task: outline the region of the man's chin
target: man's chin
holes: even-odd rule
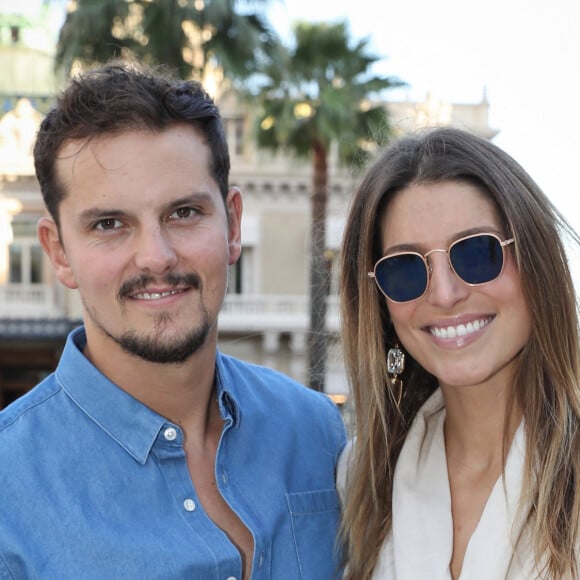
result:
[[[180,364],[185,362],[202,348],[206,342],[209,334],[209,326],[205,325],[186,336],[179,339],[167,340],[163,341],[158,338],[153,338],[138,336],[134,333],[126,333],[117,341],[124,351],[132,355],[152,363],[165,364]]]

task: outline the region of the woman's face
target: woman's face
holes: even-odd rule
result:
[[[404,347],[422,366],[439,380],[441,386],[460,387],[495,381],[510,386],[516,358],[529,339],[531,323],[511,245],[504,249],[504,270],[495,280],[479,286],[470,286],[458,277],[450,267],[448,253],[435,251],[426,258],[431,270],[428,288],[423,296],[411,302],[397,303],[387,300],[387,306],[398,337]],[[445,181],[410,186],[396,194],[381,217],[383,255],[400,251],[414,251],[424,255],[434,249],[446,250],[455,240],[476,233],[494,233],[502,240],[506,239],[498,214],[491,200],[479,188],[464,182]]]

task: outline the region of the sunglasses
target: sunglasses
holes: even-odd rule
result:
[[[503,241],[496,235],[491,233],[481,233],[457,239],[446,249],[434,249],[424,254],[413,252],[402,252],[386,255],[377,261],[372,272],[368,272],[368,276],[374,279],[379,289],[387,299],[399,303],[409,302],[421,298],[427,291],[432,270],[427,261],[428,257],[435,252],[447,253],[451,268],[459,278],[469,285],[474,286],[485,284],[494,280],[501,275],[504,264],[504,248],[515,241],[514,238]]]

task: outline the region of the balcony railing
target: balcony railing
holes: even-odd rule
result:
[[[5,318],[61,318],[64,314],[63,309],[59,307],[57,301],[57,287],[52,285],[36,284],[9,284],[5,285],[0,285],[0,317]]]
[[[303,295],[259,295],[227,294],[220,316],[219,326],[221,331],[268,331],[289,332],[306,331],[308,327],[308,297]],[[336,296],[330,296],[327,300],[327,330],[331,332],[338,332],[339,324],[338,301]]]
[[[306,331],[308,327],[308,297],[299,295],[260,295],[228,294],[223,305],[219,325],[221,331],[231,332],[260,331],[295,332]],[[36,284],[9,284],[0,286],[0,317],[12,319],[25,318],[63,318],[64,309],[58,305],[57,286]],[[331,332],[337,332],[339,325],[338,305],[336,295],[328,297],[327,328]]]

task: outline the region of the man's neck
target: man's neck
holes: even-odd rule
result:
[[[119,387],[166,419],[183,426],[187,425],[206,430],[211,401],[215,401],[214,393],[217,341],[215,335],[211,335],[203,346],[183,363],[153,363],[126,352],[109,339],[104,341],[87,335],[87,344],[84,354],[102,373]]]

